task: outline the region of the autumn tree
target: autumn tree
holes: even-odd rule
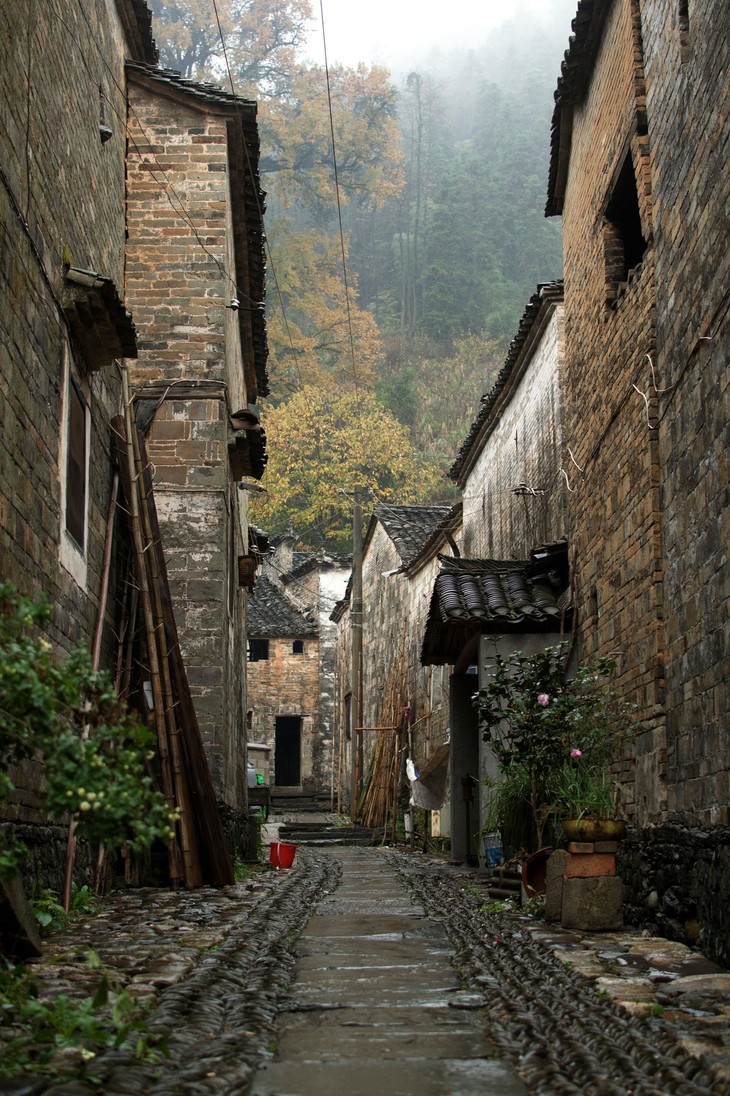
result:
[[[380,351],[379,333],[372,316],[358,307],[356,276],[349,274],[349,311],[344,284],[340,241],[330,239],[322,229],[297,230],[287,219],[280,219],[271,227],[270,244],[276,257],[276,288],[270,294],[268,316],[269,366],[272,382],[272,401],[306,385],[337,386],[342,390],[359,386],[372,387]]]
[[[250,517],[273,534],[286,528],[292,520],[309,546],[326,545],[333,549],[348,549],[351,533],[352,510],[351,495],[356,485],[369,487],[373,501],[414,503],[433,473],[414,452],[409,433],[370,391],[359,390],[342,393],[317,387],[305,387],[284,405],[264,410],[261,418],[267,434],[269,461],[263,485],[268,493],[255,499]]]
[[[220,29],[210,0],[150,0],[161,64],[193,80],[227,82],[227,61],[235,75],[236,91],[243,95],[287,95],[291,74],[297,69],[297,54],[305,42],[308,22],[313,18],[310,0],[218,0],[216,6]],[[227,50],[224,56],[221,33]]]

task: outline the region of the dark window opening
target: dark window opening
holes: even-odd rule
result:
[[[683,62],[688,60],[690,45],[690,27],[689,0],[678,0],[677,14],[681,57]]]
[[[248,709],[246,715],[246,726],[248,730],[252,729],[253,723],[253,709]]]
[[[301,640],[294,640],[292,648],[292,653],[296,655],[300,655],[304,653],[304,642]]]
[[[629,152],[625,159],[606,208],[606,255],[607,275],[610,282],[627,282],[629,272],[641,262],[648,246],[643,236],[635,174],[631,155]]]
[[[269,639],[249,639],[249,646],[248,661],[253,662],[269,660]]]
[[[85,544],[85,527],[87,484],[87,451],[86,402],[74,378],[69,375],[68,399],[66,480],[66,502],[65,523],[66,531],[83,552]]]

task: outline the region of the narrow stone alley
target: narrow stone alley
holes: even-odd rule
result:
[[[0,1092],[19,1096],[88,1096],[100,1092],[124,1096],[223,1093],[227,1096],[319,1096],[380,1093],[384,1096],[517,1096],[524,1093],[608,1096],[721,1096],[730,1092],[730,977],[689,947],[631,932],[581,935],[562,931],[525,912],[488,903],[475,871],[412,852],[334,844],[324,848],[298,847],[293,868],[276,872],[264,865],[235,886],[194,891],[141,890],[118,893],[105,900],[99,915],[79,921],[47,942],[44,957],[32,965],[41,998],[66,993],[72,1000],[93,994],[100,964],[117,986],[146,1007],[146,1022],[153,1039],[165,1040],[166,1053],[140,1055],[130,1046],[100,1052],[73,1081],[34,1076],[0,1082]],[[99,959],[91,970],[86,958],[90,951]]]
[[[382,1096],[437,1096],[448,1093],[517,1096],[527,1091],[487,1034],[484,998],[460,991],[458,976],[450,961],[454,953],[441,923],[428,917],[422,906],[408,894],[395,869],[370,849],[336,849],[331,852],[343,869],[337,892],[322,900],[299,941],[296,978],[282,1009],[274,1060],[259,1072],[251,1096],[290,1094],[329,1096],[365,1096],[377,1091]]]

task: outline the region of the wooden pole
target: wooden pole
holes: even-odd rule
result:
[[[352,692],[351,710],[352,720],[352,764],[351,817],[353,822],[357,822],[359,803],[359,791],[362,778],[362,757],[363,743],[362,732],[360,728],[362,707],[362,650],[363,626],[362,581],[363,545],[362,520],[362,488],[358,486],[354,490],[353,525],[353,575],[350,619],[351,633],[351,670]]]
[[[171,771],[165,714],[165,705],[156,640],[154,614],[145,554],[146,550],[142,525],[138,474],[135,457],[133,436],[136,430],[133,414],[127,369],[122,367],[124,414],[124,433],[123,442],[129,486],[128,499],[130,521],[137,564],[137,574],[147,641],[150,679],[153,695],[155,724],[163,792],[171,810],[175,807],[174,786]],[[175,885],[181,879],[180,851],[177,840],[173,839],[168,847],[170,884]]]

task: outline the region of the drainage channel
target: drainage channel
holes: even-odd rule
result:
[[[721,1096],[730,1091],[697,1059],[687,1054],[666,1031],[649,1021],[636,1018],[600,996],[585,982],[510,920],[481,910],[482,902],[455,881],[432,871],[415,868],[407,856],[391,852],[388,857],[430,915],[441,921],[456,951],[454,962],[464,981],[483,996],[490,1015],[490,1036],[512,1062],[530,1091],[541,1096]]]

